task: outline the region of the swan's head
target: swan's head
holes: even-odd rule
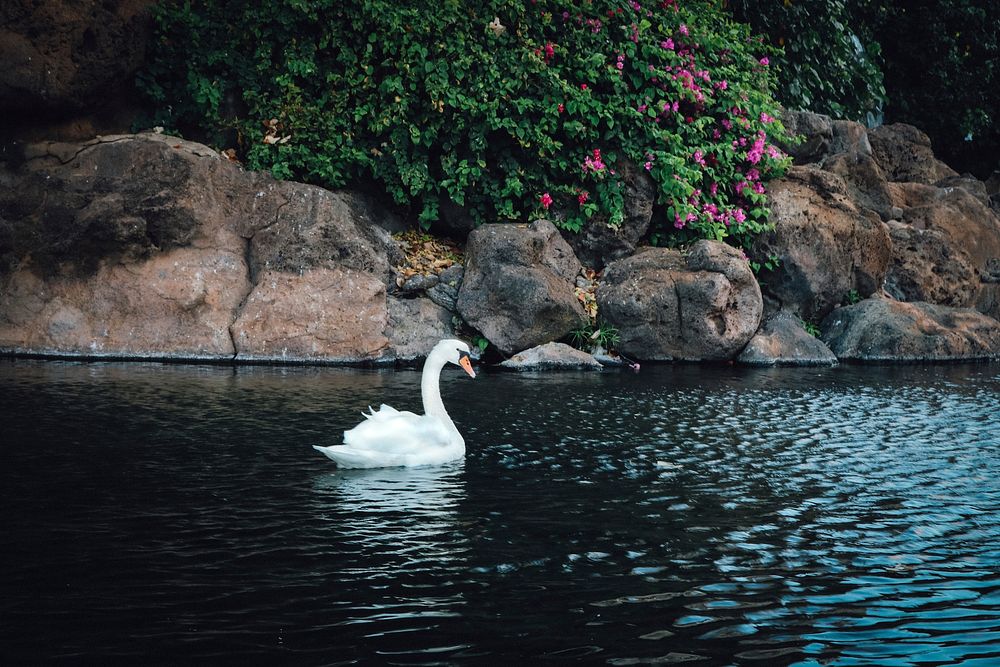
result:
[[[461,366],[470,377],[475,378],[475,373],[471,365],[470,348],[465,342],[454,339],[445,339],[436,344],[429,356],[441,359],[441,360]]]

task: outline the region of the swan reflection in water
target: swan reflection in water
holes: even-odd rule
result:
[[[440,466],[384,468],[364,470],[339,470],[319,476],[316,480],[318,514],[330,521],[341,542],[360,547],[366,556],[358,564],[364,567],[401,566],[444,567],[462,557],[467,548],[467,542],[458,535],[458,506],[465,498],[464,459]]]

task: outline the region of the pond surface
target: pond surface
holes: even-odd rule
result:
[[[470,449],[464,461],[436,468],[340,471],[310,445],[336,443],[369,403],[419,410],[419,373],[405,371],[0,361],[0,567],[0,662],[84,664],[511,664],[516,658],[531,664],[874,665],[1000,665],[1000,365],[769,370],[692,366],[644,367],[641,373],[516,375],[485,372],[473,382],[456,369],[446,371],[441,392]]]

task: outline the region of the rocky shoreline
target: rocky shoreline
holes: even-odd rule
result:
[[[0,355],[209,362],[374,365],[408,364],[421,359],[439,338],[475,330],[506,357],[559,340],[590,321],[577,286],[586,270],[578,255],[597,270],[596,304],[600,319],[620,331],[620,352],[639,361],[730,361],[751,365],[987,360],[1000,358],[1000,196],[997,185],[958,175],[934,158],[925,135],[907,125],[866,130],[861,125],[807,113],[788,113],[786,122],[807,140],[788,149],[797,161],[787,176],[768,185],[776,230],[760,240],[765,252],[778,259],[777,269],[755,276],[737,248],[702,240],[683,251],[639,246],[653,213],[652,195],[636,169],[627,221],[617,233],[597,226],[581,235],[563,234],[547,219],[524,225],[489,224],[467,232],[464,264],[400,278],[403,250],[392,234],[406,228],[390,211],[358,192],[333,191],[249,172],[206,146],[155,133],[102,137],[81,143],[34,143],[0,169]],[[551,346],[539,357],[547,367],[561,367]]]

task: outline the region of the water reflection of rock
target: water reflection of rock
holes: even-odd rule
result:
[[[317,513],[329,522],[332,540],[353,545],[359,551],[356,565],[374,572],[396,572],[397,567],[413,572],[459,566],[468,547],[466,539],[458,529],[457,512],[459,504],[465,501],[464,460],[447,465],[410,468],[389,468],[369,470],[338,470],[318,476],[315,481]]]

